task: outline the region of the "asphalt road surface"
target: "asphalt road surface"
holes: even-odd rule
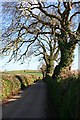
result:
[[[22,94],[16,97],[17,99],[18,97],[18,99],[14,101],[4,105],[2,108],[2,115],[3,117],[1,118],[48,118],[48,107],[49,109],[47,90],[47,85],[42,81],[38,81],[37,83],[31,86],[30,86],[24,90]]]

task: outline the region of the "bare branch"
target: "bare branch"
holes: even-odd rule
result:
[[[55,18],[60,21],[62,20],[58,17],[60,16],[53,15],[44,10],[41,4],[39,3],[41,2],[38,2],[39,6],[39,8],[41,11],[42,12],[47,16],[51,18]]]
[[[76,12],[71,16],[69,21],[72,21],[72,18],[76,16],[78,14],[80,14],[80,12]]]
[[[80,4],[80,0],[79,2],[73,2],[72,1],[71,6],[73,5]]]

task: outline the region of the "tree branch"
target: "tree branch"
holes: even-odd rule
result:
[[[76,12],[71,16],[69,21],[71,21],[73,17],[77,15],[78,14],[80,14],[80,12]]]
[[[77,4],[79,4],[80,2],[79,0],[79,2],[75,2],[71,3],[71,6]]]
[[[41,11],[42,12],[47,16],[51,18],[55,18],[61,22],[61,18],[60,20],[59,16],[53,15],[44,10],[40,2],[38,2],[39,6],[39,8]]]

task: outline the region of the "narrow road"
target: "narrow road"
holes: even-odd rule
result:
[[[2,114],[3,112],[2,116],[4,116],[1,118],[47,118],[48,116],[48,100],[47,89],[47,85],[42,81],[38,81],[37,83],[25,89],[20,98],[13,102],[11,102],[7,104],[5,104],[2,108]]]

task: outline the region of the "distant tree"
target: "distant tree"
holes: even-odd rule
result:
[[[47,35],[43,35],[38,37],[36,43],[31,46],[29,51],[27,52],[27,56],[30,57],[32,55],[38,56],[39,57],[39,61],[45,62],[45,67],[46,65],[45,70],[45,75],[47,76],[48,75],[52,76],[54,70],[53,69],[56,62],[58,63],[59,61],[60,56],[59,52],[59,48],[57,43],[57,39],[52,36]],[[44,65],[42,64],[41,64],[42,66]]]
[[[48,75],[52,76],[53,72],[53,70],[55,62],[59,62],[59,56],[60,58],[59,53],[59,48],[57,44],[57,40],[52,36],[47,35],[49,36],[45,35],[41,37],[40,36],[37,40],[37,44],[36,42],[35,46],[31,47],[34,48],[32,50],[34,55],[35,53],[35,56],[40,56],[40,57],[39,61],[43,60],[42,61],[44,60],[45,63],[46,68],[45,66],[45,71],[46,75],[45,73],[46,77]],[[44,65],[45,64],[42,65],[43,67]]]
[[[56,67],[53,74],[53,78],[55,78],[56,79],[59,75],[62,68],[68,66],[72,63],[73,59],[73,53],[76,45],[80,39],[80,24],[78,21],[77,17],[80,16],[80,2],[63,2],[56,1],[58,2],[42,1],[36,0],[35,4],[33,0],[28,0],[30,1],[22,0],[24,1],[16,2],[7,2],[3,3],[3,10],[5,18],[3,21],[4,25],[2,37],[2,42],[6,44],[2,44],[2,53],[10,52],[13,51],[12,55],[10,60],[17,56],[21,56],[17,59],[19,60],[24,57],[27,53],[31,45],[35,45],[35,44],[37,40],[39,44],[40,42],[40,47],[42,44],[40,40],[40,36],[42,39],[44,35],[50,36],[50,35],[57,39],[58,46],[60,50],[61,58],[60,56],[60,61],[58,65]],[[7,21],[8,18],[8,22],[5,21]],[[26,46],[25,48],[23,47]],[[24,48],[24,53],[23,51]]]

